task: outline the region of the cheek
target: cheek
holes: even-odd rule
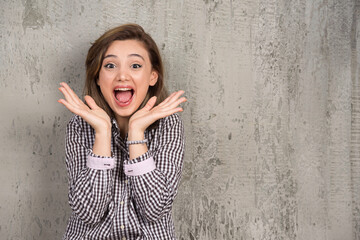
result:
[[[108,77],[109,74],[104,73],[100,72],[99,74],[99,78],[97,82],[97,84],[103,89],[101,90],[106,90],[103,88],[109,85],[111,85],[111,81],[108,80],[111,79],[109,75]]]
[[[109,83],[109,81],[107,81],[103,78],[100,78],[99,76],[98,85],[103,96],[108,103],[112,97],[113,93],[112,91],[113,91],[112,87]]]
[[[148,88],[145,87],[141,89],[141,93],[138,95],[142,96],[140,98],[142,103],[142,100],[143,102],[148,92]]]

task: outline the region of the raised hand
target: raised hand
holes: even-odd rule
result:
[[[162,102],[158,105],[154,107],[156,100],[155,96],[149,99],[146,105],[141,109],[134,113],[131,117],[129,121],[129,140],[141,140],[141,139],[146,128],[156,121],[160,119],[170,115],[174,113],[183,111],[183,109],[178,106],[182,103],[188,100],[184,97],[180,96],[185,92],[181,90],[173,93]]]
[[[83,97],[88,105],[83,102],[65,82],[60,83],[61,87],[59,89],[63,94],[65,98],[57,101],[64,105],[68,109],[75,114],[79,115],[81,117],[95,129],[96,133],[100,133],[107,134],[111,131],[111,123],[110,118],[106,112],[97,105],[92,97],[88,96]]]

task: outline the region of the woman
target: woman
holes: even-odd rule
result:
[[[180,104],[186,101],[182,90],[167,96],[164,86],[162,61],[157,46],[151,37],[137,24],[126,24],[110,30],[103,34],[92,46],[89,50],[86,62],[85,105],[65,82],[59,89],[66,98],[58,101],[75,114],[67,126],[66,139],[66,163],[69,180],[69,201],[72,212],[64,239],[175,239],[174,227],[171,214],[172,204],[177,192],[182,170],[184,150],[184,137],[182,121],[176,113],[182,111]]]

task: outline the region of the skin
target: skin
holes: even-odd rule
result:
[[[155,96],[149,99],[146,105],[142,109],[137,110],[143,101],[145,97],[149,87],[156,84],[158,76],[157,72],[153,70],[147,50],[143,46],[141,42],[134,40],[126,40],[122,41],[114,41],[109,47],[105,55],[99,74],[99,78],[97,82],[105,99],[114,113],[123,138],[128,133],[128,141],[144,140],[144,131],[153,123],[158,120],[174,113],[184,111],[179,105],[188,100],[180,96],[185,92],[181,90],[173,93],[157,106],[155,106],[156,98]],[[64,105],[67,109],[81,117],[95,129],[95,142],[93,148],[94,154],[102,156],[111,156],[111,123],[110,118],[104,110],[100,108],[90,96],[84,96],[87,105],[82,101],[66,83],[62,82],[59,89],[63,94],[65,98],[57,101]],[[130,86],[134,91],[133,99],[129,105],[125,106],[120,106],[116,102],[113,89],[120,86]],[[135,144],[129,146],[129,150],[130,160],[140,156],[148,151],[147,144]]]

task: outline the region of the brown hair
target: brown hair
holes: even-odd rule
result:
[[[157,105],[165,99],[168,94],[163,81],[164,74],[162,60],[157,45],[150,35],[144,31],[142,27],[136,24],[125,24],[109,30],[93,43],[88,52],[86,60],[86,80],[84,90],[84,94],[90,96],[94,99],[98,106],[105,110],[110,117],[114,117],[113,112],[102,95],[100,88],[97,84],[97,81],[105,53],[113,41],[120,40],[136,40],[141,42],[147,51],[152,65],[152,69],[156,71],[158,75],[157,83],[153,86],[150,86],[147,94],[143,102],[140,106],[141,109],[152,96],[157,96],[157,100],[155,105]]]

